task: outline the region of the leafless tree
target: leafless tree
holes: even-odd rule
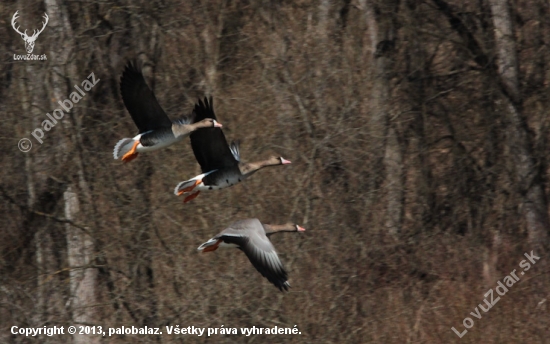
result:
[[[237,0],[80,2],[20,0],[0,3],[0,35],[5,58],[0,64],[0,167],[0,342],[5,343],[64,342],[159,343],[260,341],[268,343],[339,342],[456,342],[451,326],[464,331],[463,321],[483,300],[481,296],[514,270],[525,272],[492,309],[482,313],[460,342],[542,342],[547,336],[546,296],[549,283],[546,265],[548,214],[549,97],[550,29],[548,1],[486,1],[426,0],[422,1],[330,0],[286,2],[266,0],[251,2]],[[171,119],[188,115],[197,99],[213,95],[214,108],[228,140],[240,139],[242,160],[252,161],[273,154],[292,160],[292,165],[264,170],[242,184],[202,196],[185,205],[170,192],[177,182],[201,172],[188,141],[140,157],[124,165],[112,159],[113,144],[137,131],[119,95],[120,72],[131,58],[141,62],[146,81]],[[212,254],[197,254],[197,246],[235,220],[254,217],[268,223],[296,222],[307,229],[303,235],[272,238],[289,274],[290,292],[282,294],[259,275],[239,250],[219,250]],[[215,335],[210,337],[116,335],[106,338],[87,336],[24,337],[10,333],[13,325],[23,327],[84,325],[110,327],[217,327],[299,327],[301,335]],[[48,115],[92,72],[100,81],[37,142],[32,132],[43,127]],[[50,20],[36,40],[33,54],[48,55],[45,61],[17,60],[26,50],[10,22],[17,10],[20,28],[39,28],[44,12]],[[541,259],[526,272],[517,266],[532,249]],[[15,146],[25,137],[34,145],[26,154]]]

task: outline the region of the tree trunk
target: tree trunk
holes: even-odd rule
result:
[[[68,258],[70,268],[70,282],[72,319],[75,324],[93,324],[98,320],[93,307],[96,302],[96,297],[97,269],[88,267],[92,263],[94,248],[92,237],[80,229],[75,227],[71,224],[67,222],[66,227]],[[70,187],[64,192],[65,210],[65,219],[72,221],[78,221],[81,217],[79,200],[76,193]],[[74,339],[74,343],[100,343],[99,336],[80,335],[78,333],[73,335]]]
[[[394,235],[400,231],[402,219],[403,207],[402,201],[403,197],[402,154],[395,130],[389,130],[390,124],[390,84],[392,65],[392,58],[395,46],[395,18],[398,8],[398,1],[379,2],[372,0],[361,0],[360,3],[365,12],[365,17],[370,35],[372,75],[372,81],[375,86],[372,89],[371,98],[363,105],[371,109],[371,113],[368,128],[370,145],[369,149],[372,171],[368,184],[368,194],[366,208],[370,209],[378,197],[376,192],[382,184],[384,171],[386,174],[388,207],[386,214],[386,228]]]
[[[546,197],[541,178],[541,172],[533,156],[533,145],[526,121],[521,111],[521,98],[518,73],[518,61],[510,6],[507,1],[499,0],[489,0],[495,33],[495,41],[498,59],[497,64],[503,96],[504,114],[508,126],[507,135],[507,140],[512,156],[512,161],[520,194],[522,198],[521,210],[527,226],[529,241],[533,250],[541,254],[546,249],[548,237],[547,232],[549,225]]]
[[[94,261],[94,242],[90,234],[70,224],[66,224],[67,255],[70,268],[70,310],[74,324],[94,324],[98,322],[98,316],[94,307],[97,303],[97,269],[89,266]],[[65,210],[65,218],[73,222],[86,223],[85,213],[93,215],[91,195],[85,176],[83,162],[78,148],[81,143],[79,139],[78,130],[70,118],[77,118],[78,110],[76,105],[66,114],[61,121],[63,128],[56,132],[60,137],[59,155],[62,160],[75,169],[76,180],[71,180],[67,189],[64,194]],[[46,9],[50,19],[49,26],[57,44],[51,44],[49,59],[53,65],[51,77],[52,85],[52,91],[55,101],[51,106],[58,107],[58,101],[62,101],[68,97],[72,90],[67,85],[73,85],[77,83],[76,66],[74,60],[70,60],[72,49],[75,45],[73,39],[74,35],[69,21],[67,9],[55,0],[45,0]],[[82,335],[73,334],[74,343],[99,343],[102,337]],[[82,195],[84,199],[79,199],[78,195]]]
[[[384,160],[384,165],[386,173],[387,205],[385,226],[389,233],[395,236],[399,234],[401,231],[403,212],[404,193],[403,166],[403,155],[401,146],[398,140],[397,134],[394,128],[389,129]]]
[[[218,90],[219,74],[218,65],[220,58],[220,41],[224,25],[226,6],[228,5],[226,0],[222,0],[217,4],[219,7],[218,14],[215,19],[213,13],[208,10],[206,5],[204,11],[204,18],[207,25],[204,25],[201,35],[204,43],[205,61],[205,91],[207,95],[212,95],[216,94]]]
[[[58,201],[61,197],[59,191],[63,186],[51,179],[45,177],[41,170],[48,164],[46,158],[34,153],[41,148],[37,142],[31,141],[34,145],[29,153],[24,153],[27,191],[27,206],[29,210],[22,235],[34,237],[35,255],[37,271],[36,288],[36,300],[33,323],[38,327],[57,319],[54,315],[63,312],[64,308],[63,289],[59,287],[61,278],[56,272],[60,267],[56,258],[55,235],[56,225],[48,222],[32,213],[34,211],[49,213],[53,212]],[[33,120],[24,127],[31,128],[40,128],[40,119],[45,114],[40,110],[45,108],[45,100],[47,96],[42,82],[45,78],[45,69],[37,67],[34,63],[26,63],[25,67],[21,68],[22,74],[19,79],[19,87],[22,98],[21,104],[23,114]],[[29,8],[28,1],[21,1],[18,7],[23,8]],[[53,339],[45,337],[45,343],[54,343]],[[27,13],[27,17],[31,17],[32,13]],[[28,132],[23,135],[28,137]],[[26,26],[24,21],[21,25]]]

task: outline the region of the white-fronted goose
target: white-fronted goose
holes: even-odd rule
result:
[[[296,224],[289,223],[282,225],[274,225],[262,224],[257,218],[252,219],[247,219],[235,222],[212,238],[198,247],[198,251],[207,252],[214,251],[219,247],[235,247],[244,252],[252,264],[261,274],[282,291],[287,290],[290,286],[287,280],[287,274],[280,260],[274,247],[268,237],[274,233],[283,232],[302,232],[306,229]]]
[[[244,180],[257,171],[265,167],[292,163],[282,157],[277,157],[273,156],[266,160],[252,163],[245,163],[240,161],[239,144],[233,141],[229,147],[225,137],[221,128],[206,128],[191,133],[190,138],[192,149],[203,173],[191,179],[179,183],[174,190],[175,195],[189,194],[184,200],[184,204],[197,197],[200,191],[204,191],[220,189],[232,186]],[[197,121],[207,118],[211,118],[216,119],[213,109],[212,99],[205,98],[204,101],[199,101],[195,106],[194,111]]]
[[[200,128],[217,127],[222,127],[215,119],[205,117],[195,122],[195,114],[174,121],[170,120],[159,104],[154,94],[146,83],[141,71],[136,62],[130,61],[126,66],[121,78],[121,94],[124,103],[139,131],[138,135],[133,138],[124,138],[117,143],[113,152],[114,159],[120,159],[126,162],[133,160],[139,152],[153,151],[173,144],[181,140],[192,132]]]

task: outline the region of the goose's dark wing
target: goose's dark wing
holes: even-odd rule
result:
[[[136,61],[130,61],[126,66],[121,78],[120,88],[123,101],[134,122],[138,128],[139,133],[162,128],[170,128],[172,123],[158,102],[154,94],[148,86]]]
[[[200,129],[190,134],[191,145],[196,159],[200,166],[203,173],[209,172],[213,170],[236,166],[238,163],[231,151],[221,128],[213,127]],[[211,118],[217,120],[213,108],[212,99],[205,98],[204,101],[199,100],[195,106],[193,111],[195,116],[195,123],[207,118]]]

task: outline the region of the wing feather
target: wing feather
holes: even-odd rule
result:
[[[230,149],[232,154],[236,161],[240,162],[240,158],[239,143],[238,141],[233,141],[230,146]]]
[[[205,173],[214,170],[237,166],[238,162],[232,153],[221,128],[211,127],[195,131],[190,135],[191,145],[197,161],[201,167],[202,172]],[[213,110],[212,99],[204,98],[204,101],[199,100],[194,109],[195,123],[207,118],[217,119]]]
[[[172,123],[158,102],[154,94],[146,83],[140,68],[138,66],[136,61],[130,61],[126,66],[121,78],[120,88],[123,101],[134,122],[138,128],[140,134],[141,133],[162,128],[170,128]]]
[[[263,227],[260,221],[256,219],[248,219],[235,222],[229,227],[225,229],[219,234],[219,238],[225,242],[234,244],[245,253],[252,264],[260,274],[281,290],[288,290],[289,285],[287,281],[288,275],[281,262],[273,245],[266,235]]]

